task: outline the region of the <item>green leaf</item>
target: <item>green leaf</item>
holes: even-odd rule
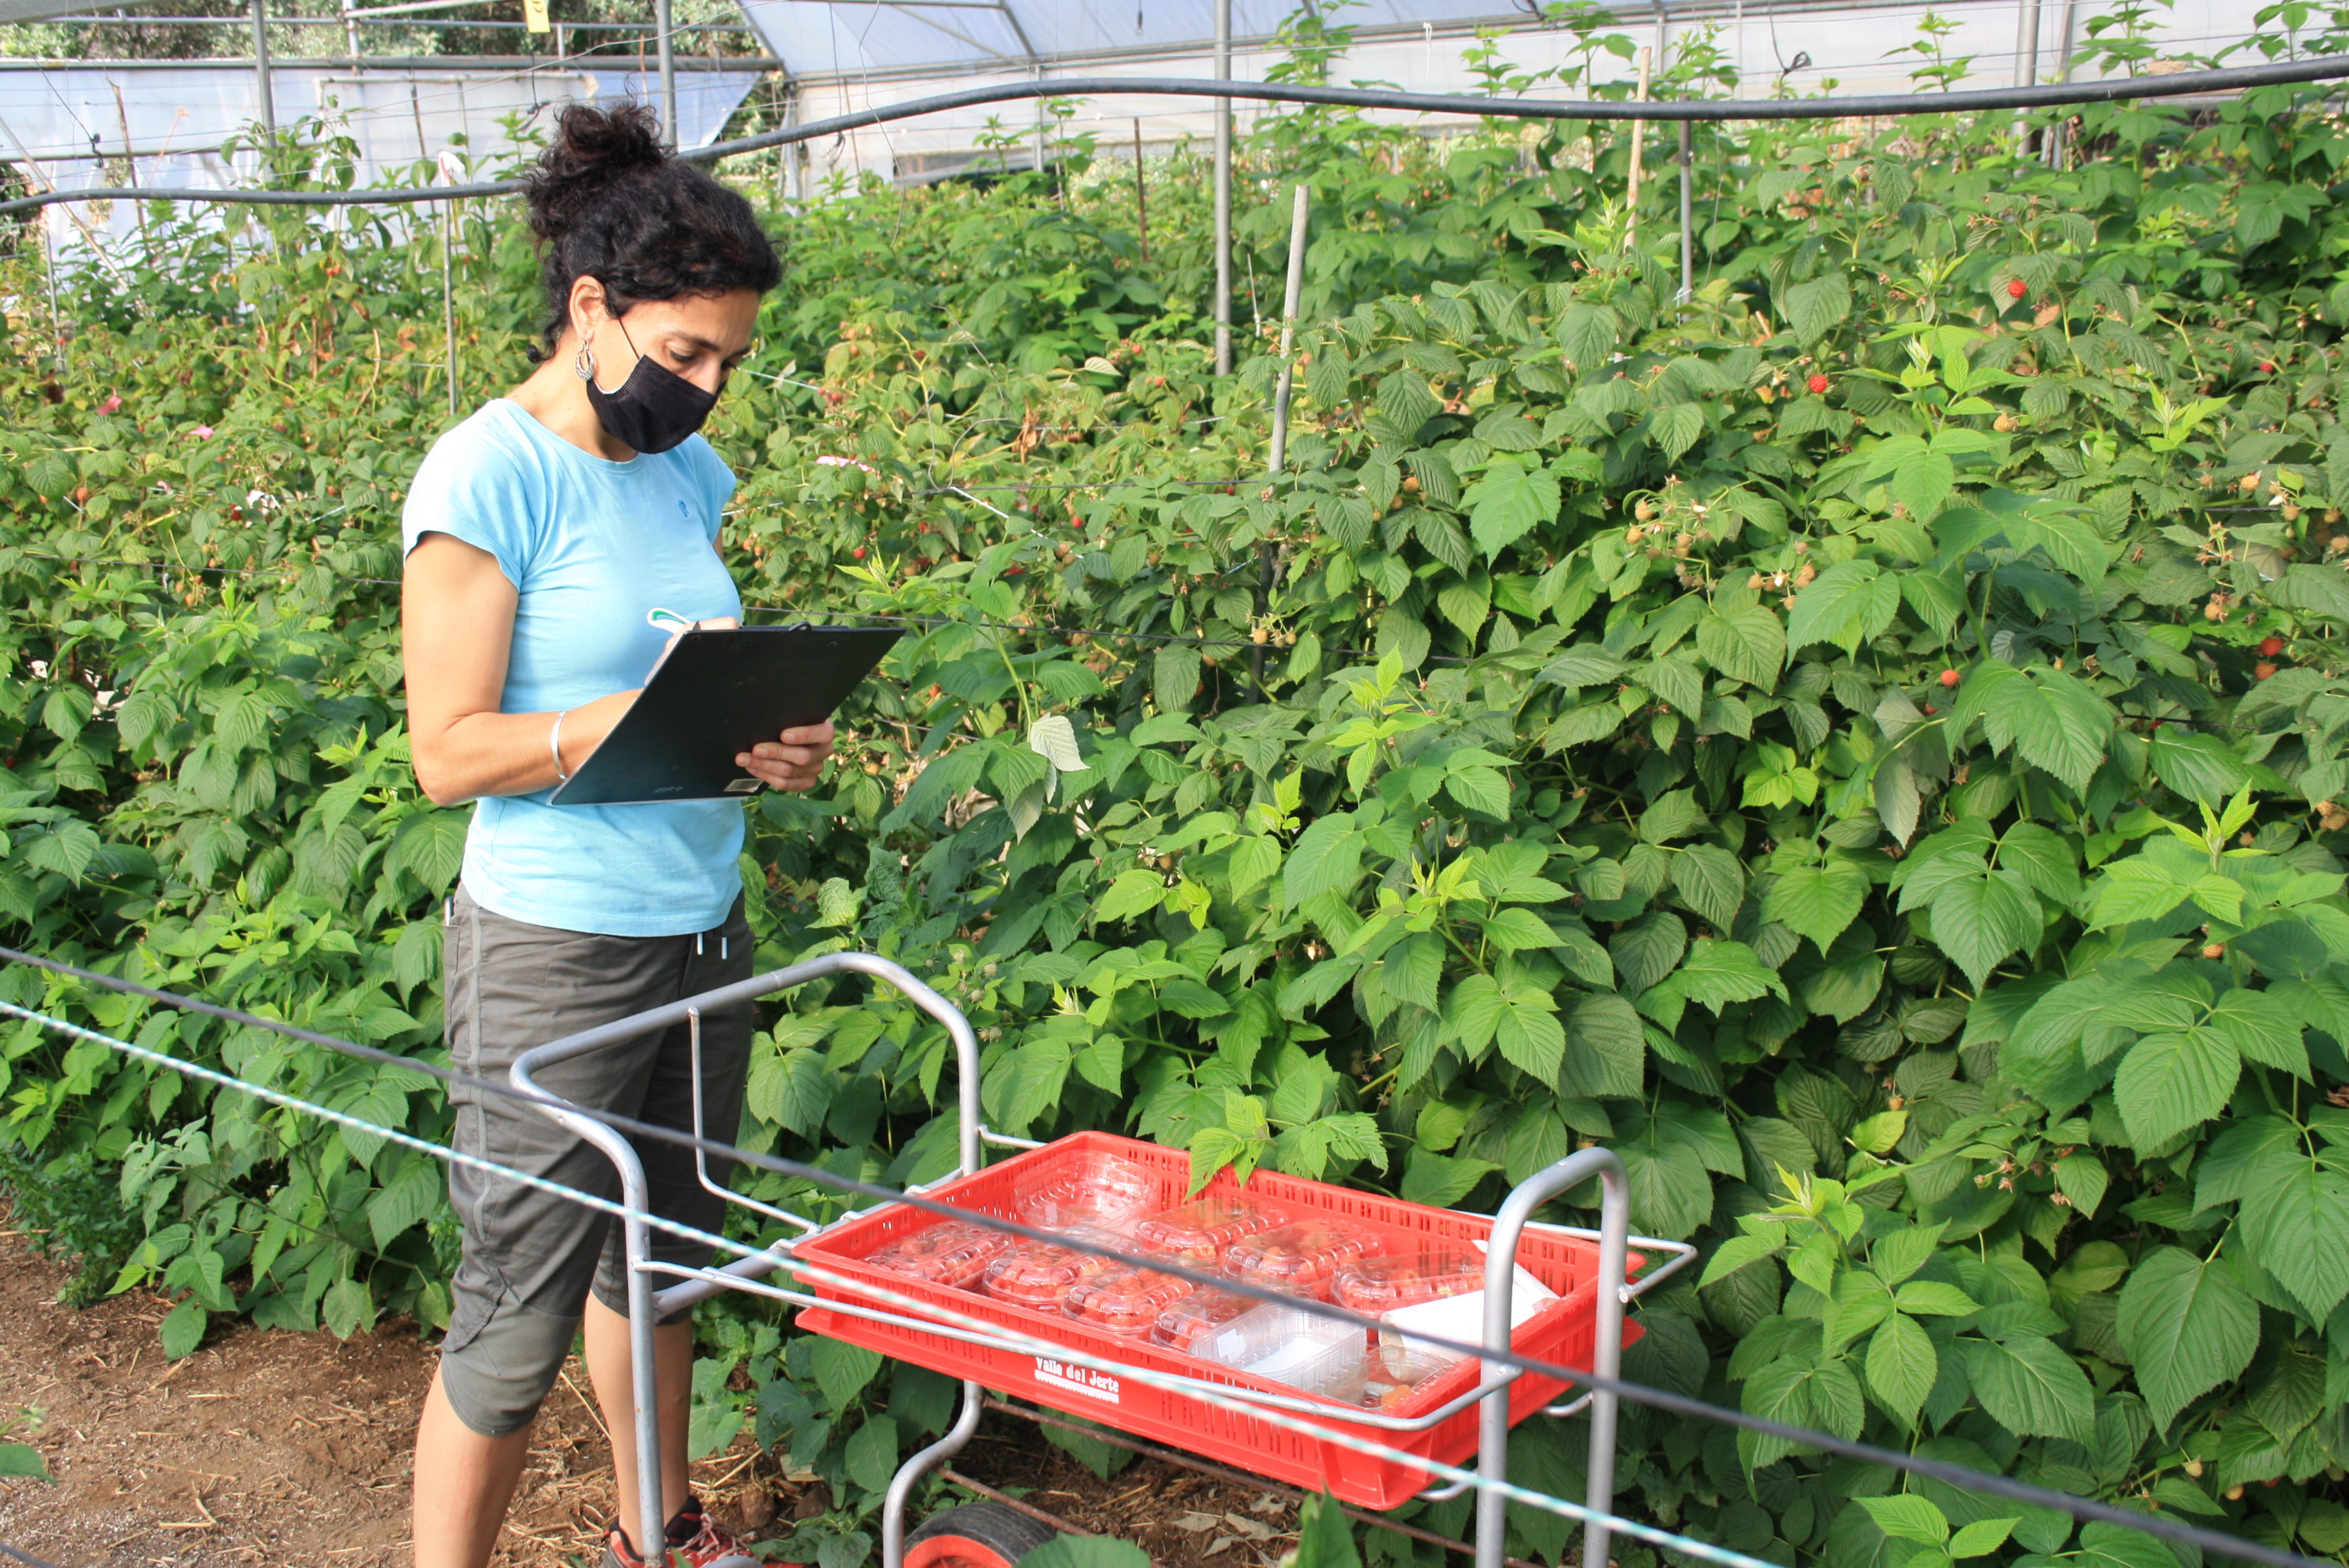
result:
[[[1659,797],[1642,812],[1638,824],[1640,840],[1649,844],[1662,844],[1696,831],[1706,820],[1692,789],[1680,789]]]
[[[2127,1527],[2098,1522],[2086,1524],[2081,1532],[2079,1551],[2066,1559],[2076,1568],[2178,1568],[2179,1558],[2166,1542]]]
[[[1489,558],[1496,557],[1510,543],[1556,519],[1561,500],[1559,480],[1541,467],[1527,467],[1505,456],[1497,458],[1480,479],[1469,486],[1461,502],[1470,514],[1470,531]]]
[[[1991,1417],[2016,1434],[2064,1438],[2086,1443],[2092,1438],[2095,1420],[2095,1393],[2084,1372],[2065,1353],[2045,1338],[2026,1336],[2000,1342],[1967,1337],[1958,1341],[1975,1396]]]
[[[2081,792],[2102,762],[2113,724],[2113,710],[2095,692],[2068,673],[2034,667],[2002,686],[1999,699],[1983,711],[1984,731],[2002,752],[2012,747],[2028,760]]]
[[[1778,873],[1764,901],[1764,919],[1784,923],[1788,929],[1813,941],[1823,954],[1858,914],[1870,886],[1867,874],[1857,866],[1842,860],[1830,860],[1821,866],[1797,868]]]
[[[1959,1287],[1943,1282],[1912,1279],[1899,1286],[1895,1295],[1896,1306],[1904,1313],[1920,1315],[1966,1316],[1979,1310],[1980,1306]]]
[[[1152,870],[1134,869],[1121,872],[1098,901],[1094,912],[1097,919],[1107,922],[1128,920],[1160,907],[1169,891],[1164,874]]]
[[[0,1479],[36,1479],[47,1482],[53,1480],[40,1454],[30,1445],[12,1442],[0,1442]]]
[[[1883,1533],[1889,1537],[1938,1546],[1950,1538],[1950,1525],[1940,1509],[1927,1498],[1911,1494],[1898,1494],[1890,1496],[1865,1498],[1857,1500]]]
[[[815,1382],[834,1413],[844,1411],[879,1371],[884,1358],[876,1352],[829,1338],[818,1338],[809,1357]]]
[[[1567,1035],[1555,1012],[1556,1004],[1548,995],[1529,989],[1516,989],[1508,994],[1495,1024],[1495,1041],[1504,1058],[1546,1086],[1556,1084],[1564,1056]]]
[[[2339,1241],[2349,1234],[2349,1179],[2328,1159],[2310,1153],[2298,1125],[2279,1115],[2238,1120],[2211,1141],[2198,1170],[2197,1200],[2204,1207],[2237,1201],[2236,1232],[2257,1262],[2303,1306],[2312,1321],[2323,1322],[2349,1292],[2349,1252]]]
[[[1167,643],[1157,648],[1154,660],[1154,694],[1161,715],[1178,715],[1187,711],[1199,686],[1201,657],[1198,647],[1180,643]]]
[[[1618,995],[1600,994],[1578,996],[1567,1011],[1568,1050],[1557,1084],[1562,1092],[1591,1098],[1638,1098],[1642,1091],[1647,1034],[1632,1005]]]
[[[1353,1526],[1334,1496],[1324,1494],[1309,1496],[1300,1503],[1297,1547],[1285,1568],[1361,1568],[1361,1556],[1355,1543]],[[1102,1563],[1092,1568],[1126,1568],[1126,1565]]]
[[[1914,1320],[1896,1311],[1886,1318],[1870,1340],[1865,1364],[1868,1387],[1881,1407],[1911,1430],[1916,1427],[1918,1414],[1939,1376],[1939,1358],[1930,1337]]]
[[[201,1302],[191,1296],[180,1302],[163,1319],[159,1331],[162,1347],[168,1359],[178,1360],[193,1352],[201,1344],[210,1323],[209,1314]]]
[[[1733,604],[1725,608],[1718,604],[1698,625],[1695,637],[1699,654],[1719,672],[1765,691],[1775,685],[1786,651],[1786,632],[1777,614],[1754,603]]]
[[[1733,926],[1745,892],[1744,871],[1734,854],[1718,846],[1698,844],[1676,851],[1671,860],[1673,889],[1686,906],[1716,928],[1725,931]]]
[[[1149,1555],[1134,1543],[1109,1535],[1079,1536],[1057,1534],[1019,1558],[1019,1568],[1152,1568]]]
[[[1999,963],[2015,952],[2036,947],[2044,929],[2040,905],[2018,875],[1998,870],[1984,876],[1965,876],[1947,882],[1933,896],[1930,908],[1933,940],[1964,972],[1978,990]]]
[[[1445,774],[1444,789],[1460,807],[1496,820],[1505,820],[1508,818],[1511,794],[1507,781],[1496,769],[1482,767],[1454,768]]]
[[[446,892],[454,883],[461,868],[471,813],[456,810],[434,810],[410,820],[400,830],[386,860],[387,870],[409,872],[435,897]]]
[[[1848,284],[1840,273],[1829,271],[1787,289],[1784,296],[1787,319],[1806,348],[1850,315],[1853,303]]]
[[[1957,1531],[1948,1545],[1950,1556],[1960,1559],[1989,1554],[2002,1545],[2020,1521],[2014,1518],[1994,1518],[1976,1521]]]
[[[842,1463],[850,1480],[868,1492],[885,1493],[898,1463],[900,1441],[895,1421],[884,1414],[869,1417],[845,1444]]]
[[[2115,1100],[2131,1139],[2140,1152],[2160,1148],[2182,1133],[2220,1115],[2232,1093],[2240,1073],[2240,1059],[2235,1046],[2216,1031],[2205,1027],[2147,1035],[2130,1048],[2120,1063],[2114,1085]]]
[[[1640,1008],[1674,1028],[1686,1004],[1692,1001],[1717,1014],[1731,1003],[1752,1000],[1769,993],[1785,996],[1785,987],[1775,974],[1761,965],[1750,947],[1733,941],[1702,938],[1692,943],[1682,965],[1640,998]]]
[[[1786,641],[1789,650],[1798,650],[1816,642],[1832,642],[1851,652],[1864,639],[1875,636],[1889,626],[1899,603],[1897,581],[1879,577],[1879,569],[1874,562],[1854,561],[1830,566],[1797,594],[1787,623]]]
[[[1351,814],[1341,812],[1318,818],[1305,830],[1288,857],[1284,881],[1288,902],[1293,907],[1324,892],[1346,892],[1360,876],[1361,843]]]
[[[1410,1151],[1400,1192],[1404,1202],[1439,1208],[1452,1207],[1467,1195],[1485,1175],[1501,1168],[1485,1161],[1437,1154],[1422,1148]]]
[[[2137,1380],[2158,1429],[2166,1429],[2185,1406],[2200,1395],[2240,1375],[2258,1346],[2260,1327],[2259,1307],[2236,1280],[2231,1265],[2222,1256],[2207,1261],[2175,1246],[2159,1246],[2142,1256],[2119,1294],[2116,1326],[2119,1340],[2134,1366]]]

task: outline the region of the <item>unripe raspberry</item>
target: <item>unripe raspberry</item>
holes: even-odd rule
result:
[[[2217,960],[2224,957],[2225,950],[2223,944],[2215,942],[2206,944],[2201,950],[2201,955],[2207,960]]]

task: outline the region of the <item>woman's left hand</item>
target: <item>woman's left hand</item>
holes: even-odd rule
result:
[[[833,724],[828,719],[819,724],[783,730],[776,740],[756,744],[749,753],[737,755],[736,764],[771,788],[789,792],[804,792],[817,786],[824,764],[832,754],[834,734]]]

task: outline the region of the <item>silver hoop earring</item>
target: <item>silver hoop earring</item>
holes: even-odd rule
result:
[[[574,374],[583,381],[592,382],[596,369],[596,361],[591,348],[583,342],[576,354],[574,364]]]

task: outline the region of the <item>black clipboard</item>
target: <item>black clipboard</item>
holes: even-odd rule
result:
[[[830,716],[903,634],[902,629],[802,625],[689,629],[673,641],[634,703],[592,754],[549,799],[555,805],[626,804],[740,797],[756,792],[761,785],[737,767],[734,758],[786,728],[818,723]]]

